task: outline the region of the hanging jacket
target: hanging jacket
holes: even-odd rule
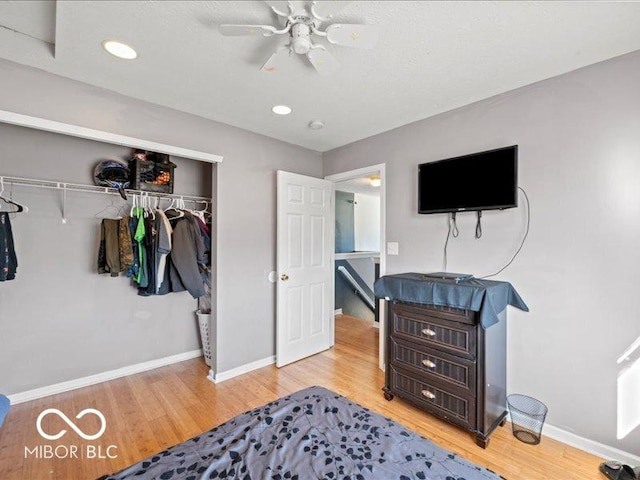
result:
[[[14,280],[16,276],[18,263],[17,260],[9,215],[7,212],[0,212],[0,281]]]
[[[100,249],[98,257],[98,274],[109,273],[113,277],[117,277],[121,270],[119,244],[119,221],[114,219],[102,219],[101,226]]]
[[[128,272],[134,264],[132,240],[129,228],[130,220],[130,216],[125,216],[119,220],[119,248],[121,268],[120,272]]]
[[[113,277],[119,276],[119,273],[128,271],[131,267],[133,263],[133,253],[130,234],[129,236],[129,217],[125,217],[121,219],[103,219],[101,223],[101,232],[97,266],[99,274],[108,273]]]
[[[205,295],[204,275],[204,244],[200,229],[192,215],[185,211],[183,217],[170,219],[173,228],[172,247],[170,255],[169,284],[170,291],[177,292],[187,290],[195,299]],[[164,283],[161,289],[161,294],[165,288]]]

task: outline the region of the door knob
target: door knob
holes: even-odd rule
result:
[[[289,277],[286,273],[281,275],[281,279],[282,281],[286,281],[290,278]]]

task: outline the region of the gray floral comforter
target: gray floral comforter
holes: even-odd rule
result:
[[[305,389],[244,413],[209,431],[157,454],[106,478],[110,480],[141,479],[183,479],[187,480],[224,479],[283,480],[340,479],[362,480],[366,479],[497,480],[500,476],[439,447],[395,422],[371,411],[330,390],[318,386]]]

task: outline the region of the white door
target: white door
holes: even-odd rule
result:
[[[334,268],[334,231],[333,182],[282,171],[277,171],[277,269],[278,273],[277,304],[277,336],[276,351],[278,368],[330,348],[333,340]]]

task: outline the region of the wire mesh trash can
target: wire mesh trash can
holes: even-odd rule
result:
[[[211,314],[203,313],[198,309],[196,312],[198,319],[200,331],[201,343],[205,362],[208,366],[212,367],[212,345],[211,347],[212,339],[212,335],[210,323],[211,323]]]
[[[507,397],[507,404],[511,416],[513,435],[522,442],[533,445],[539,444],[541,439],[541,433],[548,409],[545,404],[534,398],[528,396],[517,394],[512,394]]]

